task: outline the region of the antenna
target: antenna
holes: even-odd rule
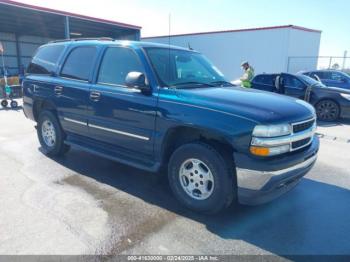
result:
[[[169,82],[171,78],[171,66],[170,49],[171,33],[171,13],[169,13],[168,24],[168,78]]]
[[[193,49],[188,41],[188,48],[189,50],[193,50]]]
[[[170,49],[171,34],[171,13],[169,13],[168,22],[168,43]]]

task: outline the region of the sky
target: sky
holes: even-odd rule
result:
[[[228,0],[100,0],[96,1],[86,0],[18,0],[16,1],[91,16],[142,26],[141,37],[160,35],[167,35],[169,31],[169,13],[171,18],[170,29],[171,34],[175,34],[210,31],[250,28],[270,26],[287,25],[291,24],[314,29],[322,30],[320,55],[327,56],[343,56],[346,49],[350,57],[350,0],[250,0],[246,1]]]

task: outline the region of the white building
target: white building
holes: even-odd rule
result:
[[[319,54],[321,31],[291,25],[283,26],[247,29],[211,32],[206,32],[177,35],[170,35],[170,41],[171,45],[189,47],[206,55],[225,75],[230,80],[235,80],[243,73],[240,67],[241,61],[248,61],[254,67],[256,74],[265,72],[267,73],[288,72],[295,73],[302,70],[314,70],[317,66],[317,57]],[[169,36],[144,37],[141,41],[169,44]]]

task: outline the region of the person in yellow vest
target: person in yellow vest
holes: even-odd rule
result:
[[[242,77],[240,79],[242,83],[242,87],[249,88],[251,87],[251,81],[254,77],[254,69],[249,65],[250,64],[246,61],[241,64],[241,65],[244,71],[244,73]]]

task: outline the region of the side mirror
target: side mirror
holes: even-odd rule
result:
[[[131,88],[135,88],[140,90],[144,93],[150,93],[151,90],[149,86],[146,82],[146,78],[144,74],[140,72],[129,72],[126,77],[125,79],[125,83],[127,87]]]

